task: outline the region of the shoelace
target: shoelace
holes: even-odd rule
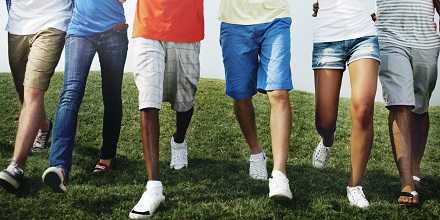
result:
[[[172,149],[172,163],[173,165],[178,164],[185,163],[185,162],[187,158],[187,151],[184,149]]]
[[[11,163],[7,168],[6,170],[10,173],[21,175],[25,172],[20,168],[19,169],[18,165],[14,164]]]
[[[45,131],[39,130],[35,140],[35,143],[36,147],[43,148],[46,143],[45,144],[48,135],[48,131]]]
[[[323,163],[327,161],[328,157],[326,156],[330,150],[331,149],[324,146],[321,146],[318,150],[318,151],[316,155],[316,160],[317,160]]]

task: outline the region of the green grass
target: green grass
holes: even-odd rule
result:
[[[275,203],[267,198],[267,182],[254,181],[247,178],[249,153],[234,117],[231,100],[224,95],[224,81],[203,79],[200,83],[195,114],[189,134],[189,168],[178,172],[170,169],[168,163],[170,157],[168,142],[174,126],[174,115],[168,104],[161,112],[161,133],[160,152],[162,180],[165,186],[167,201],[154,218],[161,219],[345,219],[440,219],[440,162],[440,107],[431,108],[432,126],[423,166],[424,173],[431,182],[430,193],[423,196],[425,201],[421,209],[400,209],[396,202],[399,185],[398,175],[392,157],[386,123],[386,110],[382,104],[377,104],[375,115],[375,142],[364,183],[364,189],[372,205],[367,211],[350,208],[345,196],[345,188],[350,169],[349,148],[350,121],[348,109],[348,100],[341,100],[335,148],[328,170],[320,171],[313,169],[310,162],[313,150],[318,140],[314,127],[314,101],[312,95],[304,92],[292,92],[290,101],[294,107],[294,129],[292,133],[289,152],[288,173],[295,199],[288,203]],[[102,106],[99,74],[92,74],[89,78],[86,93],[79,116],[80,126],[77,138],[70,182],[67,194],[55,194],[41,184],[41,174],[48,165],[46,153],[30,156],[25,171],[27,177],[21,195],[11,195],[0,189],[0,219],[125,219],[143,192],[146,178],[139,133],[139,118],[137,108],[137,93],[131,74],[127,74],[123,86],[124,116],[115,170],[110,174],[102,176],[91,175],[91,170],[96,162],[101,142]],[[0,75],[0,168],[6,167],[12,152],[17,124],[16,119],[19,107],[10,75]],[[271,158],[269,127],[269,107],[265,96],[259,94],[255,99],[259,136],[267,154]],[[62,74],[56,74],[46,97],[48,115],[53,117],[62,83]]]

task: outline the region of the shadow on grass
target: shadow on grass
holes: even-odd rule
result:
[[[173,170],[168,167],[168,161],[161,160],[160,164],[167,202],[160,212],[172,211],[174,207],[182,207],[182,202],[194,205],[210,203],[225,203],[237,201],[257,201],[268,196],[268,182],[252,180],[248,176],[248,163],[245,161],[190,158],[189,168],[178,171]],[[75,150],[74,163],[72,169],[69,187],[72,187],[70,202],[72,207],[97,216],[104,214],[112,213],[114,208],[120,207],[128,202],[133,203],[140,197],[146,182],[146,174],[143,160],[131,160],[119,154],[113,171],[109,173],[101,175],[92,174],[92,169],[98,158],[99,150],[95,148],[78,145]],[[339,169],[328,168],[320,171],[308,165],[288,165],[288,171],[291,188],[295,198],[290,202],[272,203],[272,206],[288,210],[292,209],[305,211],[315,209],[316,203],[322,201],[326,210],[332,210],[338,213],[346,209],[345,187],[349,174]],[[397,194],[400,188],[398,176],[389,175],[381,170],[369,170],[365,178],[364,190],[367,196],[373,204],[377,202],[388,202],[396,205]],[[26,179],[21,193],[16,196],[23,197],[35,196],[42,187],[41,179],[36,177]],[[440,192],[436,187],[430,187],[431,193],[422,196],[424,200],[438,200]],[[440,182],[439,177],[428,177],[430,186],[438,186]]]
[[[251,180],[248,176],[248,163],[244,161],[223,161],[212,159],[190,158],[189,168],[178,171],[170,169],[167,161],[160,161],[161,173],[161,179],[164,185],[167,198],[167,203],[165,210],[177,206],[179,202],[199,203],[201,204],[216,201],[228,201],[240,198],[248,200],[257,199],[268,196],[268,182]],[[340,203],[341,197],[345,199],[347,181],[349,176],[347,172],[331,168],[318,170],[310,166],[298,165],[289,165],[288,170],[291,188],[294,194],[294,200],[277,204],[289,208],[306,210],[311,208],[313,202],[319,200],[326,200],[332,210],[341,211],[346,206]],[[111,173],[98,176],[90,172],[99,152],[97,148],[79,147],[77,153],[80,159],[76,163],[75,170],[71,184],[88,185],[97,187],[104,186],[135,186],[134,192],[141,193],[146,182],[146,173],[143,160],[131,160],[118,155],[114,169]],[[373,203],[377,201],[395,203],[400,186],[398,177],[386,173],[381,170],[369,170],[364,181],[364,189],[367,196]],[[431,192],[423,197],[427,200],[439,198],[439,190],[434,187],[429,187]],[[436,177],[429,177],[431,186],[439,185],[440,179]],[[106,202],[98,198],[97,203]],[[125,195],[127,200],[134,199]]]

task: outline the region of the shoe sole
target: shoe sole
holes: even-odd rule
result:
[[[58,175],[54,172],[50,172],[45,175],[43,182],[48,186],[55,192],[60,193],[64,193],[65,191],[60,188],[61,182],[61,180]]]
[[[269,198],[275,201],[289,201],[293,199],[291,198],[290,198],[284,195],[278,194],[270,196],[269,197]]]
[[[130,211],[129,218],[130,219],[149,219],[154,215],[149,214],[151,215],[143,215],[131,212]]]
[[[17,188],[7,181],[3,179],[0,179],[0,186],[6,190],[7,192],[12,193],[16,193],[18,189],[19,188]]]
[[[353,203],[349,202],[349,205],[352,207],[357,208],[363,210],[369,209],[367,208],[370,206],[364,207],[362,207],[358,206]]]
[[[189,166],[186,164],[181,167],[179,167],[175,165],[170,166],[170,168],[176,170],[180,170],[184,168],[187,168]]]

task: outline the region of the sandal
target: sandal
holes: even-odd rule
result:
[[[401,207],[419,207],[421,203],[420,200],[419,193],[418,195],[417,191],[413,191],[409,192],[400,192],[399,194],[399,198],[398,202]],[[402,197],[406,197],[408,198],[413,202],[406,202],[400,201],[401,196]]]
[[[111,170],[111,166],[100,162],[98,162],[95,166],[93,170],[93,173],[103,173],[110,172]]]

